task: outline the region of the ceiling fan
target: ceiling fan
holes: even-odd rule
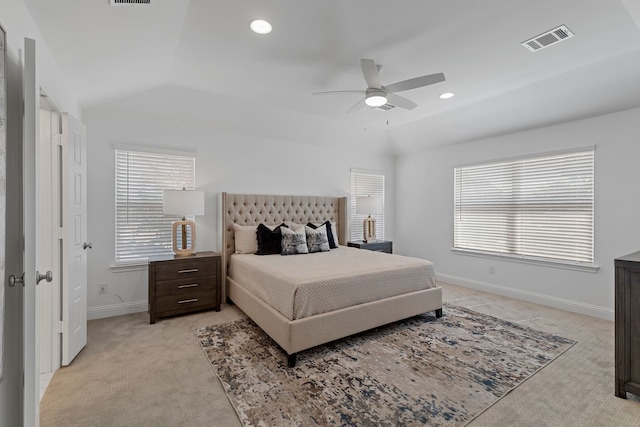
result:
[[[385,86],[380,83],[380,71],[383,66],[375,64],[372,59],[361,59],[361,66],[364,77],[368,87],[364,90],[350,90],[319,92],[314,93],[314,95],[324,94],[345,93],[356,93],[365,94],[365,97],[359,100],[348,112],[352,111],[356,107],[363,101],[370,107],[379,107],[389,103],[395,106],[410,110],[418,106],[412,101],[395,93],[398,92],[409,90],[445,81],[445,77],[443,73],[430,74],[398,82]]]

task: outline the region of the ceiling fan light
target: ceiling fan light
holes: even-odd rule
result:
[[[386,104],[387,100],[388,99],[384,96],[378,95],[374,95],[366,98],[365,103],[369,106],[374,107],[378,107],[383,105]]]
[[[446,92],[439,95],[439,98],[442,99],[447,99],[451,98],[455,96],[455,94],[450,92]]]
[[[260,19],[255,19],[257,20],[253,20],[250,24],[250,27],[255,33],[260,34],[267,34],[271,32],[272,31],[272,27],[270,23],[268,21]]]
[[[367,92],[365,102],[367,106],[374,107],[378,107],[386,104],[387,102],[386,94],[383,90],[375,89],[369,89]]]

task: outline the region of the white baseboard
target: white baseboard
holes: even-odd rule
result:
[[[528,291],[510,288],[498,285],[455,276],[444,274],[436,274],[438,280],[442,282],[487,292],[556,308],[582,314],[613,321],[614,319],[614,312],[613,308],[592,305],[580,302],[551,296]]]
[[[87,319],[92,320],[129,314],[141,312],[147,312],[148,308],[148,301],[138,301],[123,303],[112,304],[96,307],[90,307],[87,311]]]

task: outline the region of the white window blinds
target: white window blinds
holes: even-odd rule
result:
[[[357,197],[376,197],[380,199],[382,204],[381,210],[383,214],[373,214],[372,216],[376,221],[376,239],[380,240],[384,240],[384,212],[385,178],[384,173],[351,169],[351,176],[350,219],[350,238],[355,241],[363,239],[363,220],[368,216],[365,214],[358,214],[356,209],[357,207],[356,203]]]
[[[454,169],[454,248],[545,259],[560,262],[593,263],[594,159],[594,148],[589,148],[570,152],[550,153],[532,157],[459,167]]]
[[[172,223],[180,218],[163,215],[162,190],[167,189],[179,190],[184,188],[190,190],[194,189],[195,158],[191,156],[116,149],[116,229],[115,260],[117,264],[144,262],[154,256],[172,254]]]

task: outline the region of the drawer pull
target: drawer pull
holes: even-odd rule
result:
[[[198,272],[198,268],[194,268],[192,269],[179,270],[178,273],[178,274],[187,273]]]
[[[194,299],[182,300],[178,301],[178,304],[182,304],[187,303],[197,302],[199,300],[196,298],[192,298]]]
[[[190,288],[200,286],[196,283],[192,284],[179,285],[178,288],[181,289],[186,288]]]

